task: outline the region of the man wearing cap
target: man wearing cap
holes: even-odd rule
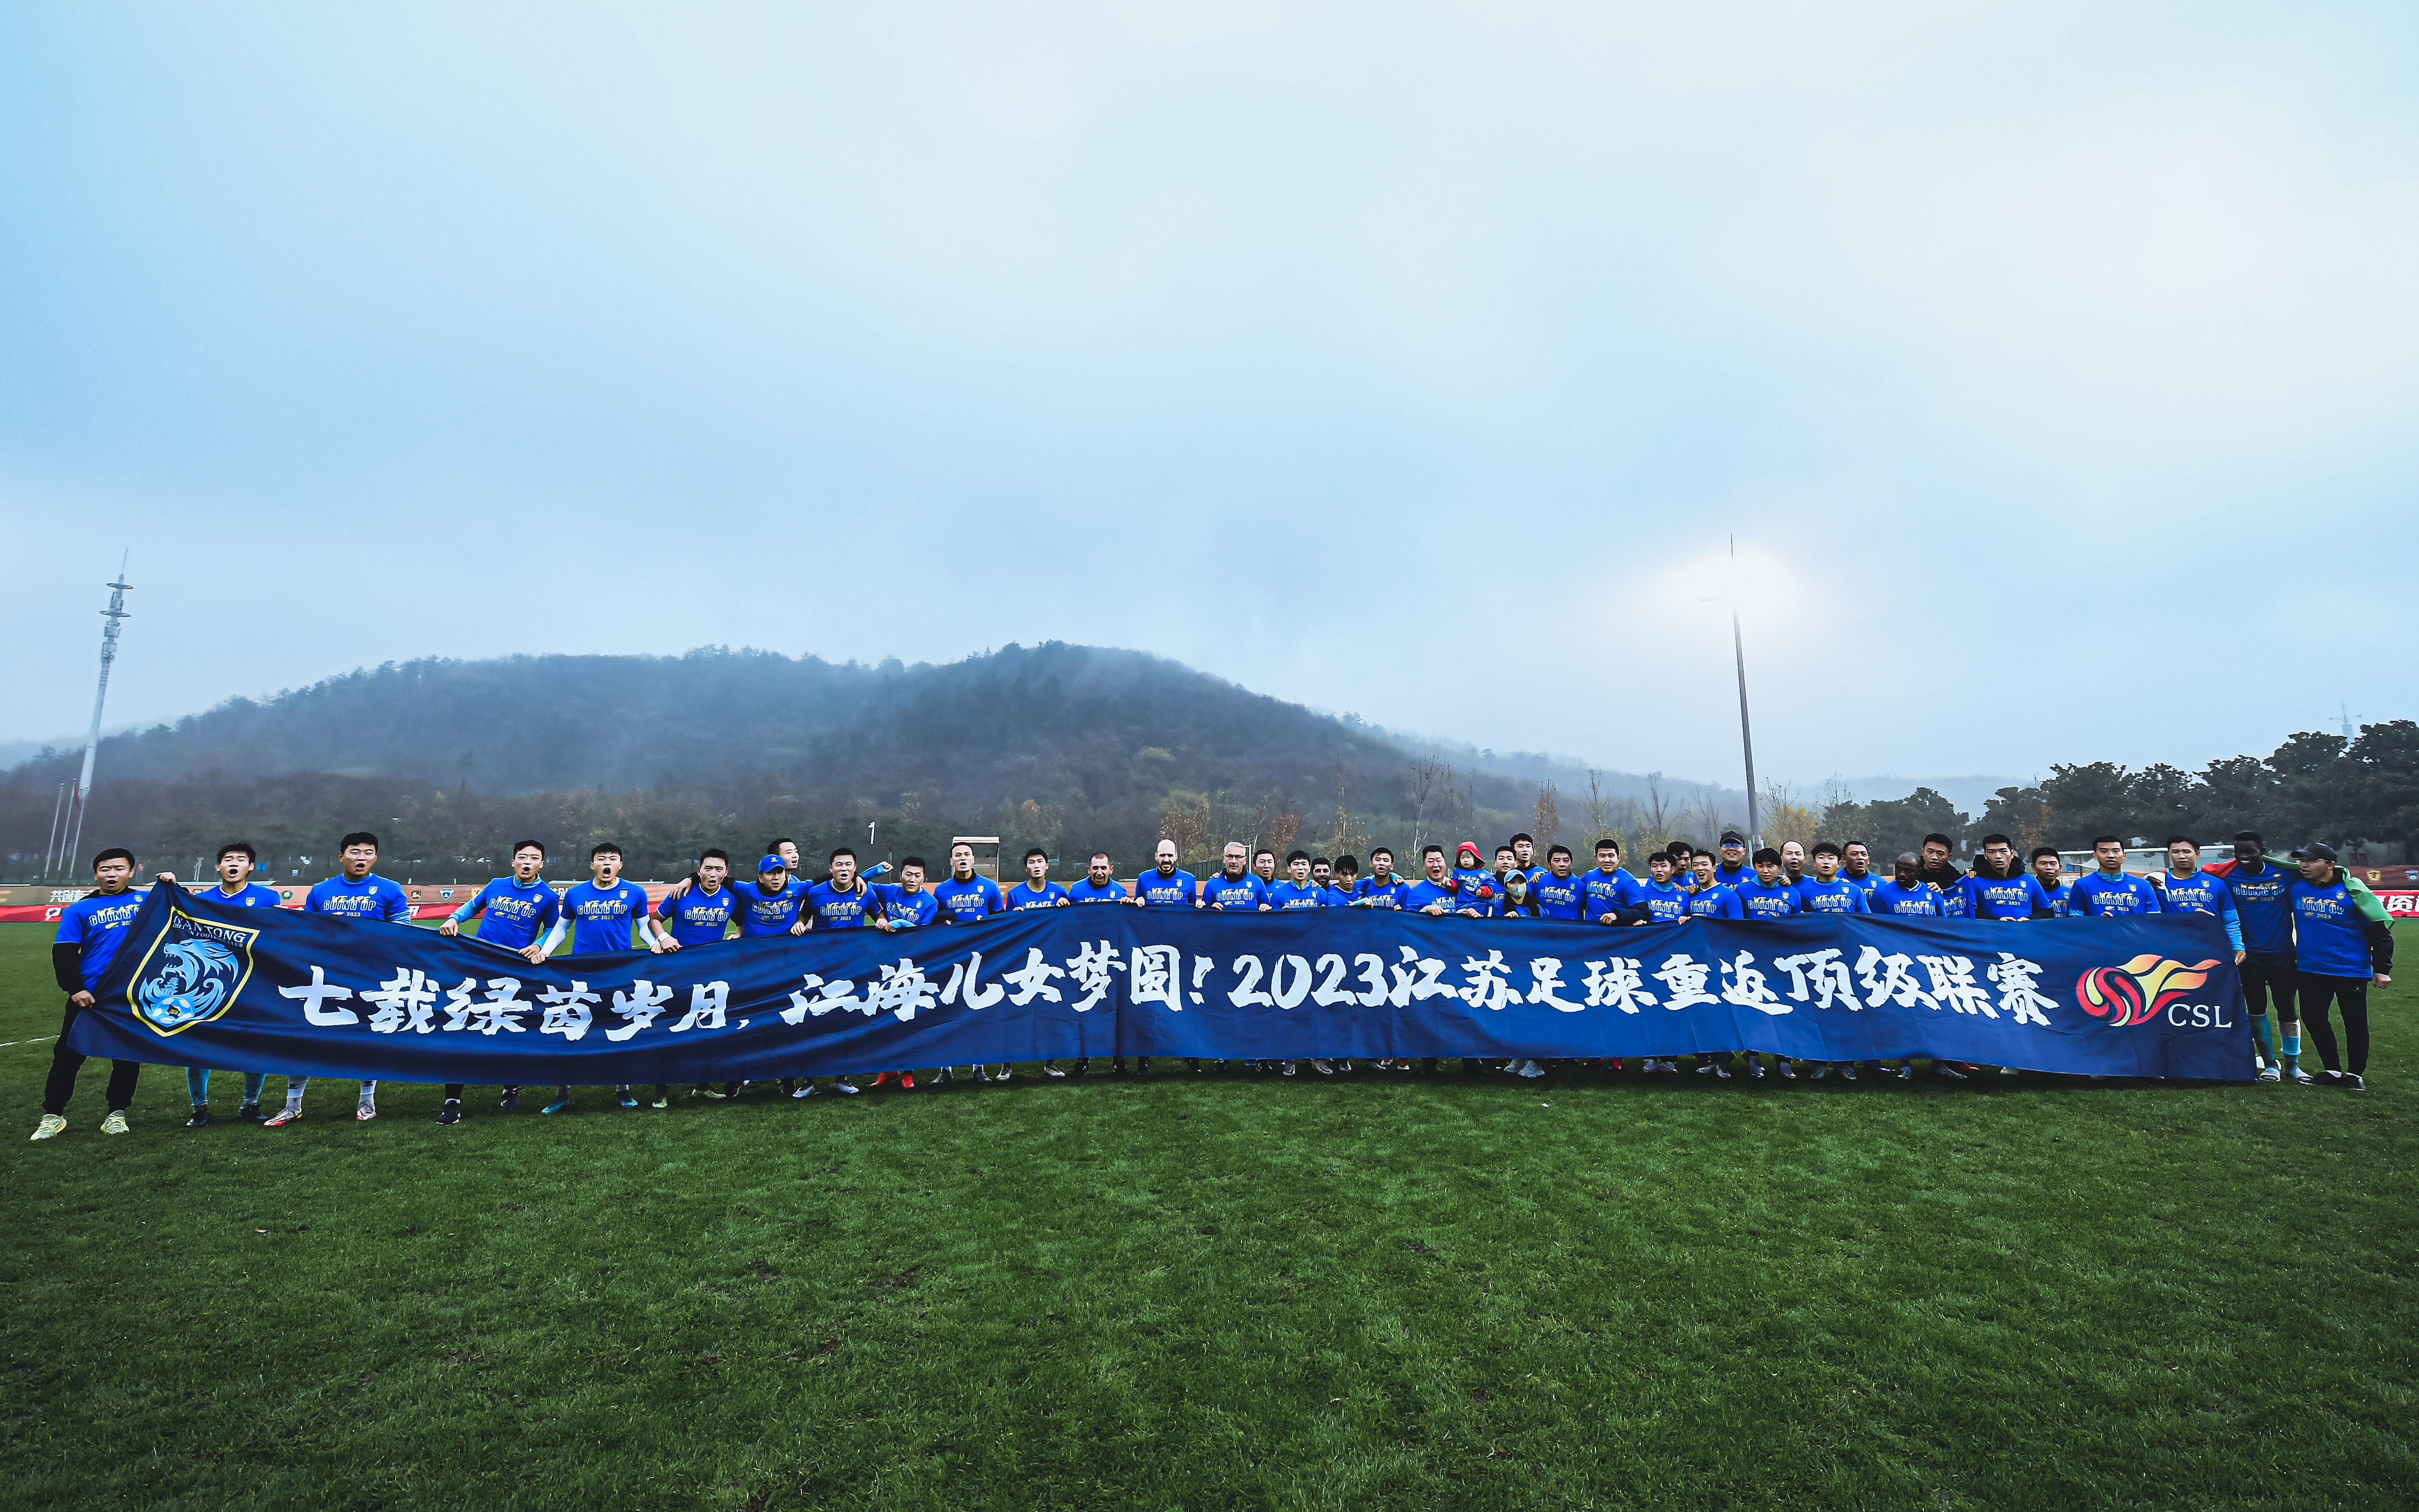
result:
[[[2233,898],[2241,926],[2244,952],[2239,968],[2255,1041],[2263,1057],[2258,1079],[2277,1083],[2288,1077],[2305,1086],[2315,1078],[2298,1064],[2302,1041],[2295,1000],[2297,969],[2290,889],[2296,871],[2266,860],[2263,841],[2257,831],[2244,830],[2233,836],[2234,861],[2223,879]],[[2267,1019],[2272,999],[2275,1011],[2277,1044],[2272,1052]]]
[[[1745,838],[1736,830],[1726,830],[1720,836],[1718,846],[1718,862],[1713,871],[1713,879],[1724,886],[1735,888],[1752,877],[1752,872],[1748,861],[1748,852]]]
[[[2364,1090],[2369,1042],[2366,996],[2369,985],[2389,986],[2394,946],[2388,923],[2368,917],[2340,869],[2333,847],[2313,841],[2291,853],[2302,873],[2288,887],[2296,930],[2298,972],[2295,991],[2302,1020],[2316,1040],[2324,1069],[2323,1083],[2350,1090]],[[2343,1061],[2328,1017],[2330,1006],[2339,1007],[2346,1025]]]
[[[734,914],[741,938],[804,934],[809,927],[807,912],[810,892],[809,885],[793,874],[783,854],[770,850],[758,860],[756,881],[732,887],[738,902]],[[810,1096],[811,1080],[807,1081],[808,1092],[798,1090],[798,1079],[786,1077],[778,1082],[781,1091],[793,1097]],[[735,1096],[748,1082],[734,1080],[724,1083],[724,1096]]]

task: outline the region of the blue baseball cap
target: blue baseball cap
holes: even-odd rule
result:
[[[787,870],[787,864],[778,854],[767,854],[760,859],[758,870],[760,873],[767,872]]]

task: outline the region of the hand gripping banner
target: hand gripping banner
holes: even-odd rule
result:
[[[2254,1052],[2231,951],[2217,920],[2198,914],[2006,922],[1818,917],[1614,928],[1544,920],[1476,920],[1352,908],[1245,916],[1086,905],[1002,916],[975,926],[741,939],[670,952],[557,957],[539,966],[501,949],[398,925],[220,905],[164,883],[153,888],[69,1040],[84,1054],[175,1064],[418,1081],[613,1084],[779,1077],[1113,1054],[1235,1058],[1414,1057],[1630,1057],[1748,1049],[1824,1061],[1922,1057],[2060,1072],[2248,1080]]]

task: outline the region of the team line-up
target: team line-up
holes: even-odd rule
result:
[[[1679,841],[1647,856],[1643,878],[1624,868],[1618,841],[1599,840],[1583,872],[1567,846],[1548,845],[1541,865],[1526,833],[1496,848],[1490,869],[1475,842],[1422,847],[1419,875],[1398,875],[1391,848],[1374,848],[1365,877],[1355,856],[1321,857],[1227,842],[1217,872],[1199,880],[1182,868],[1175,842],[1160,841],[1151,866],[1128,885],[1099,850],[1072,886],[1050,881],[1043,849],[1025,853],[1025,880],[1007,888],[977,872],[971,845],[952,845],[947,874],[932,880],[922,857],[903,858],[895,882],[875,881],[887,863],[862,872],[853,848],[834,849],[822,880],[807,881],[793,840],[768,841],[751,882],[734,880],[727,851],[706,849],[694,871],[651,907],[645,887],[622,878],[623,852],[609,841],[592,847],[591,878],[559,892],[539,875],[548,857],[540,841],[516,844],[511,875],[493,879],[438,927],[448,936],[476,918],[481,940],[542,963],[569,936],[575,955],[707,949],[728,938],[867,928],[887,931],[963,925],[1017,910],[1107,904],[1247,914],[1341,907],[1385,908],[1509,921],[1532,918],[1631,928],[1695,918],[1758,920],[1817,913],[2005,921],[2196,911],[2223,922],[2242,980],[2260,1081],[2364,1088],[2368,1054],[2367,987],[2390,982],[2392,938],[2381,909],[2321,842],[2272,857],[2257,832],[2238,833],[2229,869],[2204,870],[2193,838],[2171,838],[2166,869],[2149,879],[2123,872],[2124,842],[2110,835],[2093,842],[2098,870],[2066,882],[2055,848],[2036,847],[2023,864],[2006,835],[1986,835],[1969,872],[1951,865],[1952,842],[1936,833],[1879,874],[1863,841],[1756,849],[1730,830],[1710,852]],[[54,970],[68,999],[35,1140],[57,1135],[84,1057],[68,1038],[141,903],[132,853],[113,847],[94,857],[95,892],[63,910],[54,946]],[[408,922],[412,909],[402,886],[377,874],[377,837],[362,830],[343,838],[339,873],[310,887],[303,910],[346,918]],[[255,848],[232,841],[217,856],[218,883],[198,896],[236,906],[280,906],[280,893],[252,881]],[[288,1075],[284,1108],[264,1117],[259,1099],[268,1072],[249,1072],[239,1118],[274,1128],[300,1119],[309,1078]],[[141,1062],[112,1061],[102,1131],[124,1134]],[[192,1129],[208,1126],[208,1068],[187,1068]],[[1790,1059],[1745,1052],[1746,1073],[1797,1079]],[[1729,1080],[1737,1051],[1697,1054],[1697,1074]],[[464,1086],[448,1083],[438,1122],[460,1121]],[[2315,1076],[2299,1064],[2305,1021],[2324,1068]],[[376,1119],[376,1081],[360,1082],[356,1119]],[[1858,1063],[1812,1063],[1811,1075],[1857,1079]],[[1539,1060],[1515,1058],[1493,1067],[1529,1078],[1546,1073]],[[1437,1070],[1431,1058],[1374,1061],[1379,1071]],[[912,1070],[877,1073],[871,1086],[914,1088]],[[691,1096],[727,1099],[748,1084],[699,1085]],[[1243,1070],[1296,1075],[1297,1062],[1244,1061]],[[812,1077],[778,1082],[793,1099],[816,1095]],[[1009,1079],[1009,1066],[968,1068],[980,1082]],[[1677,1074],[1675,1059],[1645,1059],[1642,1072]],[[1974,1067],[1938,1060],[1937,1074],[1962,1080]],[[1319,1075],[1352,1071],[1350,1061],[1312,1060]],[[571,1087],[562,1083],[544,1113],[567,1107]],[[1186,1061],[1193,1072],[1225,1072],[1226,1061]],[[2346,1031],[2340,1055],[2329,1011],[2340,1009]],[[640,1105],[632,1086],[614,1088],[622,1107]],[[501,1107],[518,1110],[520,1088],[506,1086]],[[839,1075],[829,1088],[852,1095],[862,1088]],[[656,1085],[652,1106],[668,1107],[671,1089]],[[959,1068],[941,1067],[932,1080],[953,1082]],[[1069,1074],[1044,1060],[1041,1075]]]

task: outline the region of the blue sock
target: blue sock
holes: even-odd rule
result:
[[[2271,1037],[2268,1018],[2264,1012],[2251,1019],[2256,1046],[2264,1059],[2274,1059],[2274,1054],[2271,1047]]]
[[[196,1106],[206,1104],[208,1101],[208,1086],[210,1073],[208,1069],[188,1067],[185,1072],[190,1102]]]
[[[2283,1057],[2289,1061],[2297,1059],[2301,1052],[2301,1037],[2298,1033],[2283,1037]]]
[[[255,1104],[259,1102],[261,1091],[266,1080],[266,1072],[244,1072],[244,1084],[243,1102],[248,1104]]]

